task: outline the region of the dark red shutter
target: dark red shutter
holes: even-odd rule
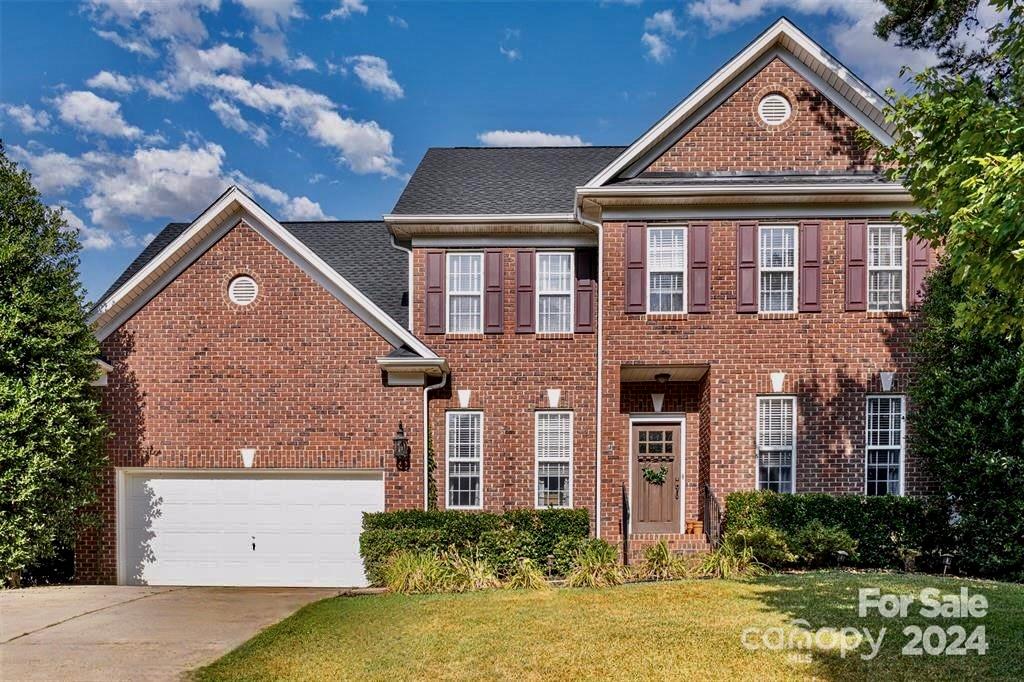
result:
[[[445,251],[428,250],[425,255],[426,284],[425,289],[425,330],[427,334],[443,334],[445,330]]]
[[[931,248],[929,242],[918,237],[909,239],[908,245],[909,267],[909,307],[917,307],[924,301],[924,284],[930,263],[930,254]]]
[[[847,221],[846,226],[846,307],[846,311],[865,311],[867,307],[867,226],[866,221]]]
[[[646,223],[628,223],[625,228],[626,258],[625,306],[627,313],[646,313],[646,260],[647,244]]]
[[[800,236],[799,255],[800,259],[799,278],[799,296],[800,300],[799,311],[804,312],[821,312],[821,259],[820,236],[820,223],[805,221],[800,223]]]
[[[688,307],[690,313],[710,313],[710,226],[706,224],[690,224],[688,231],[688,292],[689,296]]]
[[[503,332],[503,251],[495,249],[487,249],[484,255],[484,332],[488,334],[499,334]]]
[[[596,325],[597,256],[597,248],[578,248],[575,252],[575,333],[594,333]]]
[[[535,249],[525,249],[516,251],[516,289],[515,293],[516,305],[516,333],[533,333],[535,329]]]
[[[758,309],[758,224],[754,222],[740,222],[737,227],[737,313],[756,313]]]

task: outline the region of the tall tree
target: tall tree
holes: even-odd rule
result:
[[[77,273],[79,245],[76,232],[69,230],[61,209],[45,207],[28,174],[8,158],[0,144],[0,578],[15,582],[22,569],[52,556],[57,548],[72,543],[83,519],[82,508],[94,501],[100,472],[105,460],[103,453],[104,425],[95,391],[90,385],[97,372],[98,346],[85,321],[84,300]]]
[[[895,143],[879,153],[892,178],[901,180],[913,195],[922,212],[900,216],[910,232],[942,245],[953,275],[969,295],[956,304],[956,321],[962,327],[978,327],[1024,341],[1024,3],[1020,0],[993,0],[986,15],[998,21],[992,27],[979,24],[979,0],[938,1],[885,0],[890,13],[877,24],[875,32],[884,37],[895,36],[899,44],[937,50],[942,59],[939,66],[914,75],[914,92],[896,97],[886,114],[895,127]],[[971,48],[964,36],[972,30],[988,37]]]

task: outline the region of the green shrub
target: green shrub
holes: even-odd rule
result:
[[[533,590],[546,589],[550,586],[546,580],[543,572],[532,559],[520,559],[515,566],[507,578],[504,586],[508,589],[524,589]]]
[[[563,577],[567,575],[574,565],[576,555],[585,548],[589,540],[585,537],[567,536],[557,542],[553,550],[551,566],[554,575]]]
[[[724,543],[715,550],[705,556],[699,565],[698,573],[705,577],[724,579],[739,579],[764,575],[767,571],[767,567],[756,559],[750,547],[738,547],[733,544]]]
[[[554,554],[555,546],[565,537],[575,537],[583,541],[589,534],[589,518],[586,509],[512,510],[503,514],[446,510],[440,511],[406,510],[363,514],[360,550],[367,578],[374,584],[383,584],[382,567],[389,557],[402,550],[445,552],[456,552],[465,556],[482,556],[502,571],[509,571],[520,557],[532,558],[540,566],[547,566],[547,557]],[[479,546],[486,535],[486,547]]]
[[[648,580],[669,580],[687,577],[688,573],[687,567],[683,559],[672,552],[665,541],[661,540],[656,544],[649,547],[645,550],[643,563],[637,568],[637,577]]]
[[[841,528],[857,543],[858,552],[855,566],[869,568],[904,568],[903,557],[909,552],[921,552],[923,561],[932,561],[924,567],[936,568],[939,553],[949,547],[949,511],[945,503],[940,499],[890,496],[868,497],[856,495],[800,494],[781,494],[765,491],[734,492],[726,497],[725,523],[727,531],[764,527],[774,528],[788,538],[794,538],[810,521],[819,520],[823,525]]]
[[[381,581],[391,591],[406,594],[413,594],[443,592],[448,590],[452,582],[449,568],[436,553],[430,552],[402,550],[393,555],[381,566]]]
[[[848,563],[856,564],[856,550],[857,544],[847,532],[837,525],[827,526],[818,519],[814,519],[800,530],[795,536],[793,540],[794,547],[802,563],[811,567],[821,567],[837,563],[838,559],[837,553],[841,551],[846,553]]]
[[[588,541],[582,549],[576,553],[572,567],[566,575],[566,585],[570,587],[603,587],[619,585],[625,581],[627,574],[625,567],[620,564],[618,549],[602,539],[595,538]]]
[[[779,568],[796,562],[798,558],[793,552],[782,533],[775,529],[767,526],[757,526],[728,531],[723,539],[724,543],[738,549],[749,548],[756,560],[768,566]]]

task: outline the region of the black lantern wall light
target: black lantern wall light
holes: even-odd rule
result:
[[[403,424],[400,421],[397,433],[393,439],[393,454],[395,459],[396,467],[399,471],[408,471],[410,467],[410,459],[411,451],[408,438],[405,433]]]

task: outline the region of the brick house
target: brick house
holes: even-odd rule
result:
[[[717,519],[715,504],[731,491],[760,488],[782,491],[913,495],[929,488],[928,476],[904,444],[909,335],[931,253],[890,220],[894,209],[913,209],[906,188],[886,180],[858,139],[861,130],[884,144],[892,141],[877,94],[784,18],[775,23],[628,147],[429,149],[392,212],[379,222],[280,223],[240,190],[231,188],[193,222],[169,224],[101,299],[91,318],[103,352],[102,396],[114,435],[102,495],[102,524],[81,540],[77,555],[79,578],[88,582],[281,585],[362,583],[357,543],[361,511],[426,507],[428,446],[433,445],[439,507],[466,510],[572,506],[590,510],[594,533],[633,552],[662,537],[679,550],[699,550]]]

